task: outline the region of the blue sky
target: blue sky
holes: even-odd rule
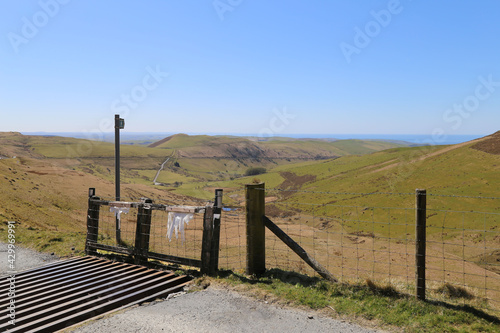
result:
[[[494,0],[473,1],[396,1],[200,0],[117,1],[24,0],[20,1],[2,1],[0,13],[0,131],[111,132],[110,122],[118,111],[126,120],[126,132],[243,133],[247,134],[284,135],[293,133],[330,134],[424,134],[436,137],[464,134],[489,134],[500,129],[500,22],[498,18],[500,3]]]

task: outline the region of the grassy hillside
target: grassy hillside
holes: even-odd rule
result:
[[[445,194],[480,196],[498,196],[498,187],[494,185],[500,180],[500,156],[474,149],[474,142],[460,145],[393,149],[364,156],[348,156],[331,161],[320,162],[313,165],[277,169],[276,172],[288,171],[300,175],[312,174],[316,176],[315,180],[300,187],[304,190],[367,193],[376,192],[412,193],[416,188],[425,188],[430,192]],[[299,195],[296,200],[302,199]]]
[[[400,143],[394,143],[379,141],[366,141],[354,140],[329,142],[321,140],[300,140],[292,139],[268,140],[261,142],[255,142],[245,138],[220,136],[189,136],[182,133],[164,139],[148,146],[132,145],[121,145],[121,175],[123,183],[151,185],[161,164],[170,157],[157,181],[182,194],[194,195],[192,189],[195,183],[219,180],[228,180],[241,177],[249,167],[257,167],[272,168],[279,165],[295,163],[306,160],[315,160],[336,157],[354,153],[359,154],[404,145]],[[114,180],[114,143],[103,142],[61,137],[25,136],[18,133],[0,133],[0,156],[18,156],[47,160],[62,167],[86,173],[110,181]],[[205,198],[206,194],[199,191],[198,196]]]
[[[153,147],[122,145],[122,197],[149,197],[159,202],[192,203],[197,201],[186,196],[212,200],[214,188],[224,188],[224,204],[244,204],[243,184],[264,181],[267,187],[266,214],[286,227],[291,236],[301,241],[316,244],[315,258],[334,267],[356,267],[369,272],[373,261],[360,261],[358,256],[370,259],[377,254],[379,263],[395,260],[407,260],[407,267],[411,267],[413,258],[397,256],[408,251],[408,246],[414,238],[414,192],[416,188],[426,188],[429,194],[427,216],[429,251],[467,259],[467,266],[451,268],[459,273],[462,268],[469,276],[481,269],[489,270],[486,274],[498,273],[494,265],[500,258],[500,251],[490,252],[486,249],[498,249],[498,199],[483,199],[490,197],[499,197],[500,165],[500,132],[488,137],[457,145],[444,146],[398,147],[372,152],[385,147],[385,142],[359,142],[355,140],[332,142],[313,140],[270,140],[259,142],[238,138],[176,135],[163,140]],[[15,133],[0,133],[0,201],[0,240],[6,240],[6,221],[12,220],[18,222],[16,241],[33,248],[60,254],[82,253],[84,246],[88,187],[96,187],[99,196],[112,198],[114,193],[114,144],[68,138],[25,136]],[[254,176],[241,177],[248,167],[264,166],[268,172]],[[439,267],[445,263],[431,257],[431,264],[435,269],[430,278],[441,279]],[[169,158],[157,181],[169,186],[152,186],[159,165]],[[346,252],[356,246],[356,256],[351,258],[344,252],[335,253],[347,241]],[[338,154],[338,158],[322,159],[316,156],[325,152]],[[484,280],[478,279],[467,284],[480,289]],[[394,268],[392,274],[407,274]],[[285,158],[286,154],[295,154],[293,158]],[[342,263],[334,262],[341,257]]]
[[[498,185],[500,178],[500,157],[497,151],[477,149],[484,146],[483,142],[500,142],[500,135],[497,133],[489,137],[458,145],[393,148],[365,155],[348,155],[335,159],[316,161],[308,161],[291,165],[282,165],[274,167],[265,175],[258,175],[259,180],[273,183],[271,187],[277,187],[282,190],[290,189],[307,191],[324,192],[368,193],[377,192],[413,193],[416,188],[425,188],[429,191],[442,194],[481,196],[498,196]],[[294,185],[293,180],[287,185],[283,185],[285,173],[293,174],[297,177],[311,176],[310,180],[304,183]],[[241,184],[251,182],[254,177],[247,177],[231,182],[214,183],[237,189]],[[298,201],[307,199],[308,194],[304,193],[290,194],[286,197],[290,200]],[[318,196],[319,203],[328,203],[332,197],[324,196]],[[355,199],[351,198],[349,203],[355,203]]]
[[[480,222],[482,228],[497,228],[498,221],[493,217],[469,214],[464,222],[462,211],[476,211],[500,213],[500,206],[498,200],[478,199],[474,197],[500,197],[498,186],[500,182],[500,156],[495,149],[482,149],[487,141],[496,148],[500,142],[500,132],[493,136],[460,145],[405,148],[396,148],[361,156],[351,155],[332,160],[303,162],[299,164],[277,166],[264,175],[243,178],[228,182],[216,182],[207,184],[208,188],[223,187],[234,205],[244,201],[243,184],[255,181],[264,181],[269,190],[267,196],[276,198],[266,208],[271,211],[286,212],[287,216],[304,215],[329,217],[335,220],[353,220],[351,224],[347,223],[344,227],[366,229],[369,225],[370,230],[360,230],[387,236],[407,232],[404,223],[387,228],[385,224],[388,220],[405,221],[407,212],[402,208],[413,208],[415,200],[414,193],[416,188],[426,189],[430,196],[428,200],[428,209],[437,211],[444,209],[458,212],[444,217],[438,212],[429,214],[428,225],[442,225],[445,217],[448,224],[471,229]],[[369,207],[394,207],[388,218],[388,209],[374,209]],[[372,224],[379,220],[384,224]],[[375,193],[372,195],[361,195],[367,193]],[[461,196],[455,198],[449,196]]]
[[[110,143],[54,136],[26,136],[19,133],[0,133],[0,173],[1,199],[0,217],[3,221],[14,220],[19,222],[23,230],[41,238],[40,244],[47,240],[40,234],[73,233],[84,233],[87,187],[97,187],[99,195],[112,197],[114,192],[114,144]],[[172,200],[181,196],[183,201],[188,200],[181,194],[204,199],[212,199],[213,191],[203,190],[209,180],[226,180],[239,177],[251,166],[261,166],[272,167],[302,160],[350,153],[347,149],[339,149],[327,142],[287,141],[256,143],[243,138],[229,137],[189,136],[180,134],[165,139],[151,147],[136,145],[121,145],[121,166],[122,196],[127,197],[148,197]],[[360,142],[349,148],[356,152],[359,147],[373,147],[364,149],[377,149],[394,144]],[[152,186],[153,180],[161,164],[170,157],[157,181],[170,186]],[[21,232],[20,242],[26,235]]]
[[[249,168],[256,167],[263,167],[267,169],[272,169],[281,165],[291,165],[305,161],[312,161],[330,159],[352,154],[366,154],[389,148],[405,146],[409,144],[398,142],[353,140],[333,141],[306,139],[276,138],[271,139],[234,137],[230,136],[208,136],[204,135],[192,136],[184,134],[178,134],[166,138],[150,145],[149,148],[162,149],[170,149],[175,151],[173,157],[166,166],[171,172],[190,178],[198,183],[195,188],[204,187],[207,182],[232,180],[242,177]],[[193,195],[193,183],[188,180],[174,190],[180,193]],[[203,196],[200,192],[196,191],[199,195]],[[171,179],[179,178],[175,176]]]
[[[169,158],[157,181],[171,186],[155,186],[160,191],[170,189],[178,193],[211,199],[213,187],[221,186],[235,191],[234,203],[241,199],[241,186],[257,178],[266,182],[270,188],[301,190],[319,192],[347,192],[358,193],[381,192],[411,193],[418,187],[442,194],[452,193],[456,195],[495,196],[497,192],[499,162],[495,144],[499,134],[460,145],[445,146],[400,147],[377,151],[389,147],[394,147],[393,143],[378,141],[345,140],[330,142],[319,140],[278,139],[258,142],[242,138],[228,137],[194,136],[179,134],[164,139],[150,146],[121,145],[121,160],[122,184],[150,186],[162,162]],[[26,136],[16,133],[0,133],[0,156],[18,156],[17,162],[25,161],[27,165],[35,163],[39,169],[58,168],[60,176],[91,177],[92,181],[111,185],[114,180],[114,145],[110,143],[59,137]],[[312,199],[310,193],[286,193],[287,202],[299,202]],[[247,169],[254,166],[265,167],[268,172],[259,176],[241,177]],[[315,202],[325,204],[335,200],[329,195],[315,195]],[[360,198],[346,196],[340,201],[354,205],[364,204]],[[370,198],[371,202],[378,205],[388,205],[390,200],[379,196]],[[323,160],[328,154],[342,157]],[[3,164],[13,163],[13,160],[2,160]],[[34,178],[44,178],[37,174],[32,174]]]
[[[6,221],[16,221],[17,225],[16,242],[41,250],[55,251],[61,254],[68,254],[72,252],[82,253],[86,232],[86,216],[88,187],[95,187],[99,196],[110,198],[114,197],[114,144],[58,137],[24,136],[18,133],[0,133],[0,203],[0,240],[5,240]],[[122,196],[126,198],[148,197],[164,202],[177,202],[181,201],[192,202],[187,198],[173,194],[163,187],[153,187],[149,181],[142,181],[137,175],[143,165],[152,164],[156,167],[164,158],[165,150],[157,151],[142,147],[122,146],[123,160],[128,167],[123,167],[124,181],[122,185]]]

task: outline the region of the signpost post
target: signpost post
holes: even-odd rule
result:
[[[125,124],[124,119],[117,114],[115,114],[115,183],[116,201],[120,201],[120,129],[124,129]],[[116,220],[116,239],[117,245],[121,245],[121,230],[120,221],[117,213]]]

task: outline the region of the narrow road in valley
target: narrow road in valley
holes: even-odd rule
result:
[[[160,173],[163,169],[165,165],[174,154],[174,152],[172,152],[172,153],[161,165],[159,169],[156,174],[155,179],[154,177],[153,184],[156,185],[157,185],[157,178],[158,178]]]

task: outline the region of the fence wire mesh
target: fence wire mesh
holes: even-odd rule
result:
[[[163,253],[179,257],[194,259],[200,259],[203,231],[203,213],[199,213],[193,214],[193,219],[186,224],[183,233],[179,230],[176,236],[175,230],[169,238],[167,229],[168,223],[168,212],[158,210],[154,210],[152,214],[152,219],[150,237],[150,252]]]
[[[343,193],[303,191],[300,201],[296,195],[302,191],[286,191],[278,189],[266,189],[266,215],[315,259],[341,281],[364,281],[368,279],[379,284],[389,284],[401,292],[414,294],[416,274],[415,249],[415,193]],[[493,198],[427,194],[426,259],[426,299],[462,305],[471,305],[500,312],[500,198]],[[246,243],[246,234],[244,206],[239,211],[223,214],[221,236],[221,267],[232,269],[241,269],[245,267],[246,252],[242,249]],[[275,235],[266,230],[266,268],[276,268],[311,275],[317,274]]]
[[[98,242],[104,245],[115,246],[124,246],[131,249],[135,243],[137,216],[137,209],[130,209],[128,213],[124,213],[120,214],[120,236],[117,240],[116,233],[116,217],[115,213],[110,211],[110,206],[102,205],[99,208],[99,219]]]
[[[243,270],[246,266],[246,232],[245,209],[244,207],[223,208],[221,219],[220,243],[219,262],[219,269]]]
[[[192,214],[192,218],[181,227],[179,224],[176,231],[174,227],[170,233],[168,229],[169,223],[169,214],[176,214],[165,210],[165,207],[172,207],[172,205],[165,205],[157,204],[150,210],[151,218],[150,232],[146,235],[149,240],[149,251],[183,258],[200,260],[202,248],[204,209]],[[138,218],[140,218],[141,211],[135,207],[132,207],[120,214],[119,222],[117,222],[117,214],[113,210],[114,206],[111,202],[109,205],[99,205],[99,223],[97,241],[100,244],[116,247],[125,247],[131,250],[135,248],[136,243]],[[138,203],[141,199],[128,198],[127,202]],[[102,200],[113,202],[111,198],[107,199]],[[119,226],[119,234],[117,237],[117,226]],[[142,232],[139,236],[146,236]]]

